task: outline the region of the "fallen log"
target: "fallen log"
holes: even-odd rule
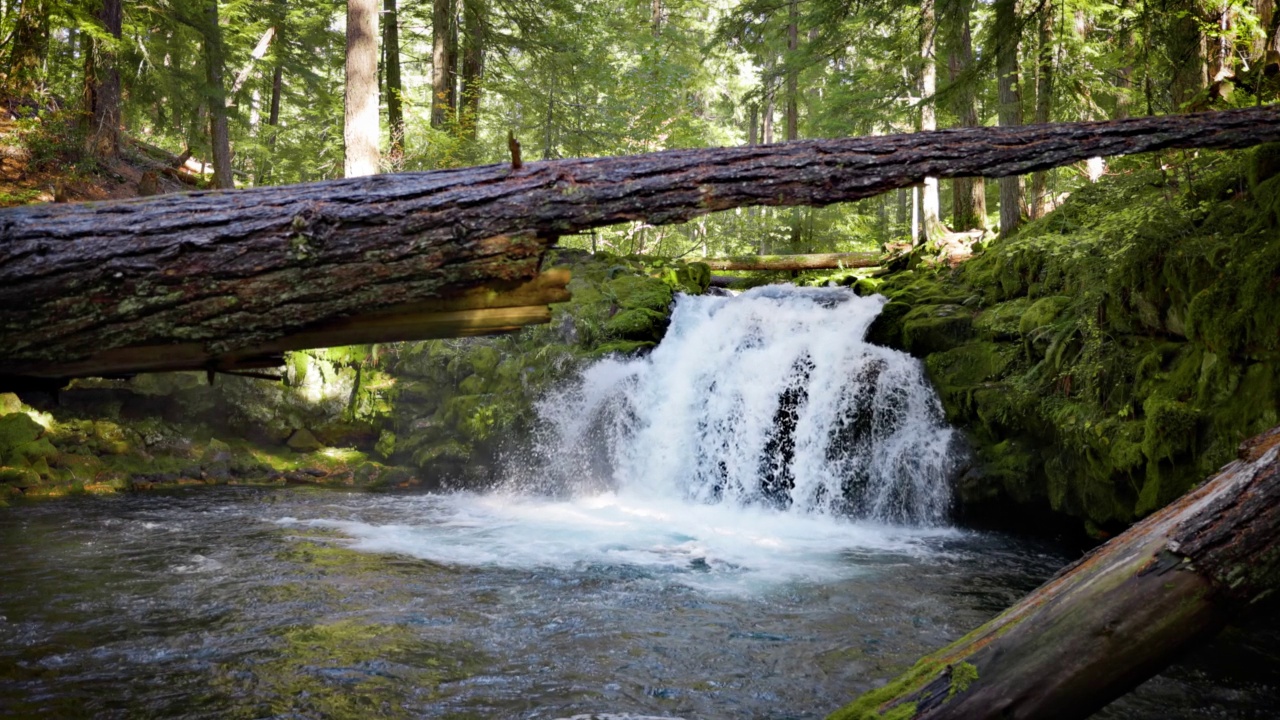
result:
[[[1239,459],[1223,468],[1213,479],[1084,557],[995,619],[947,647],[923,659],[901,677],[829,716],[831,720],[882,718],[944,720],[1022,719],[1057,720],[1084,718],[1159,671],[1189,646],[1216,633],[1233,615],[1273,593],[1280,579],[1280,426],[1241,445]]]
[[[823,254],[769,255],[752,255],[723,258],[706,258],[701,260],[713,270],[730,271],[793,271],[873,267],[879,265],[882,259],[877,253],[828,253]]]
[[[80,375],[142,371],[157,364],[154,354],[174,345],[199,348],[181,353],[181,363],[221,368],[231,356],[302,335],[327,345],[324,327],[432,298],[449,298],[476,286],[511,287],[536,278],[544,251],[560,235],[629,220],[658,224],[679,222],[714,211],[750,205],[822,205],[868,197],[934,177],[1017,175],[1095,157],[1177,147],[1236,148],[1280,140],[1280,108],[1268,107],[1224,112],[1012,128],[966,128],[906,135],[806,141],[763,146],[671,151],[631,157],[561,160],[344,179],[302,185],[166,195],[127,201],[30,206],[0,211],[0,376],[59,379]],[[131,366],[120,354],[136,348],[153,348]]]

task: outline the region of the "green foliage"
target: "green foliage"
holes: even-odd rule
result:
[[[1240,192],[1252,153],[1204,154],[1167,170],[1136,162],[1116,164],[1126,172],[1075,194],[1064,207],[1010,239],[998,241],[955,273],[906,272],[886,278],[879,290],[891,298],[880,337],[923,354],[950,420],[965,425],[976,444],[982,477],[966,477],[959,490],[965,500],[980,504],[1000,495],[1020,503],[1040,503],[1087,520],[1096,529],[1123,524],[1157,509],[1209,475],[1232,456],[1237,442],[1277,422],[1280,314],[1273,285],[1280,272],[1280,228],[1268,222],[1270,179],[1250,193]],[[970,340],[949,325],[943,307],[955,318],[974,311]]]

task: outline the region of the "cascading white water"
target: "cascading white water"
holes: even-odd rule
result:
[[[540,458],[521,480],[548,489],[603,489],[692,500],[851,516],[892,523],[935,524],[943,519],[950,499],[948,481],[954,467],[953,433],[943,422],[940,403],[924,377],[920,362],[903,353],[864,342],[864,335],[885,301],[881,298],[860,298],[845,289],[806,289],[772,285],[733,297],[680,297],[666,339],[647,357],[629,360],[605,359],[588,368],[575,385],[546,399],[538,406],[545,432],[535,452]]]

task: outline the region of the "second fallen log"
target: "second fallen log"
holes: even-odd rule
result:
[[[1085,718],[1159,671],[1191,645],[1216,633],[1232,616],[1269,595],[1280,585],[1280,428],[1275,428],[1241,446],[1240,459],[1223,468],[1214,478],[1086,556],[992,621],[918,663],[898,679],[863,696],[830,716],[830,720],[868,720],[880,718],[935,720],[1070,720]]]
[[[827,269],[845,269],[875,267],[881,263],[881,257],[874,253],[827,253],[822,254],[771,255],[739,256],[724,258],[708,258],[701,260],[713,270],[730,271],[797,271]]]

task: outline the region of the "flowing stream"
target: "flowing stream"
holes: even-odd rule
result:
[[[323,490],[226,487],[128,497],[85,497],[0,511],[0,717],[309,718],[558,718],[604,712],[694,718],[818,718],[1006,608],[1072,558],[1063,549],[1035,541],[947,527],[948,483],[958,452],[916,360],[861,341],[880,303],[841,292],[768,289],[734,298],[681,298],[667,340],[646,359],[600,361],[540,407],[545,432],[532,451],[513,456],[507,486],[490,493],[376,494]],[[1272,624],[1237,631],[1104,711],[1103,718],[1271,717],[1280,676]]]

